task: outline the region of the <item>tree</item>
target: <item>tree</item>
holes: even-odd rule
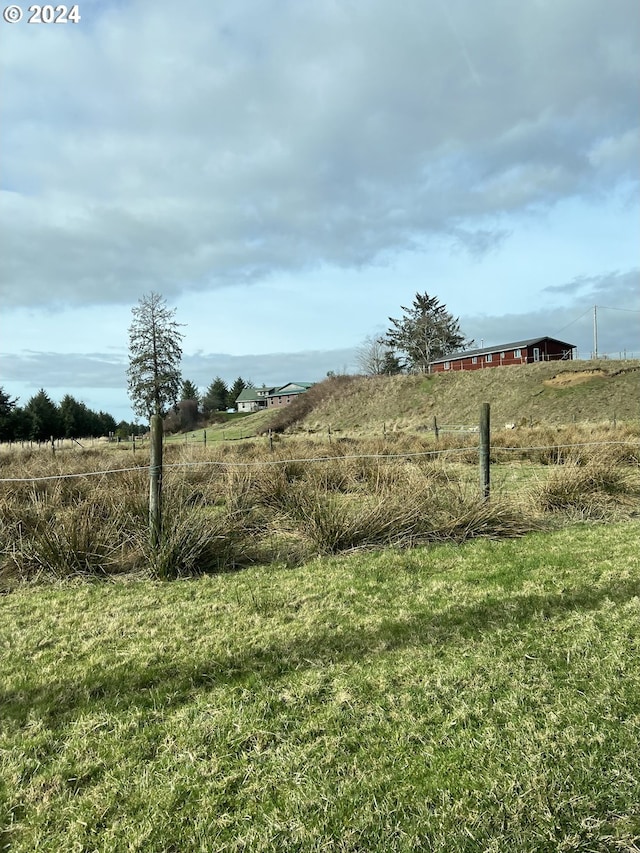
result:
[[[78,401],[68,393],[62,400],[60,404],[60,416],[63,435],[68,438],[77,438],[89,436],[95,432],[91,428],[92,414],[85,404]]]
[[[431,297],[426,293],[422,294],[416,293],[412,306],[408,308],[401,305],[404,315],[401,319],[389,318],[391,325],[383,339],[385,344],[393,350],[403,354],[405,366],[415,372],[426,372],[431,361],[445,356],[450,353],[467,348],[474,342],[465,338],[460,329],[459,318],[455,318],[436,297]]]
[[[225,382],[218,376],[214,380],[209,386],[202,401],[203,409],[205,416],[217,411],[224,411],[227,407],[227,400],[229,392]]]
[[[189,400],[194,401],[198,404],[200,403],[200,395],[196,386],[189,380],[184,380],[182,383],[182,388],[180,398],[181,401]]]
[[[247,383],[240,377],[238,377],[229,390],[227,397],[227,407],[231,407],[235,406],[238,397],[242,391],[247,387]]]
[[[51,437],[57,438],[61,436],[62,428],[59,409],[57,405],[53,403],[43,388],[29,400],[25,408],[26,413],[30,420],[29,438],[39,441],[46,441]]]
[[[368,336],[356,350],[356,361],[362,373],[369,376],[400,373],[401,367],[399,360],[395,354],[381,337]]]
[[[169,407],[177,402],[181,386],[180,363],[182,355],[181,342],[184,336],[179,330],[181,324],[175,321],[175,309],[167,308],[166,300],[153,291],[141,298],[137,306],[131,310],[134,318],[129,330],[129,346],[128,391],[134,412],[141,416],[164,415]]]
[[[9,440],[13,439],[12,417],[17,403],[17,398],[12,400],[0,385],[0,440]]]
[[[400,359],[393,350],[387,349],[384,356],[383,367],[383,373],[386,375],[397,375],[403,373],[403,368]]]

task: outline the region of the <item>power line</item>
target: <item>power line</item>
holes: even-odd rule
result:
[[[577,322],[585,316],[590,313],[592,309],[590,308],[578,317],[571,321],[560,329],[553,334],[558,334],[573,324]]]
[[[613,307],[607,306],[597,306],[598,308],[607,310],[624,311],[622,312],[636,313],[640,314],[640,310],[624,308]]]

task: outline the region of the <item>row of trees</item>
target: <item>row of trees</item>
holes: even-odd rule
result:
[[[18,441],[22,440],[47,441],[51,438],[80,438],[90,436],[101,436],[116,432],[120,426],[111,415],[103,411],[95,412],[69,394],[65,396],[59,405],[52,401],[46,391],[42,389],[30,399],[24,407],[19,407],[16,400],[12,398],[0,387],[0,441]]]
[[[391,325],[383,336],[369,336],[359,348],[357,355],[358,366],[367,375],[397,374],[404,372],[420,373],[428,371],[430,363],[447,355],[473,346],[473,340],[467,339],[460,329],[459,318],[454,317],[438,299],[427,294],[417,293],[410,307],[402,306],[403,315],[399,318],[389,318]]]
[[[202,396],[196,386],[189,380],[185,380],[182,385],[179,401],[168,411],[164,418],[164,430],[173,431],[184,429],[192,429],[204,420],[210,419],[218,412],[223,412],[235,405],[237,398],[243,389],[250,385],[239,376],[230,388],[226,384],[222,378],[216,377]]]
[[[239,395],[245,388],[252,387],[251,381],[246,381],[239,376],[229,388],[221,377],[217,376],[210,384],[204,394],[200,394],[196,386],[190,380],[185,380],[182,385],[180,401],[194,401],[199,409],[206,417],[218,411],[224,411],[234,406]]]

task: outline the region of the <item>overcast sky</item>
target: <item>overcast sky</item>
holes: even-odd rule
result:
[[[28,3],[20,23],[0,22],[0,136],[1,272],[0,385],[24,402],[42,386],[58,401],[67,391],[93,407],[130,419],[125,373],[131,307],[151,288],[164,295],[185,327],[183,374],[203,389],[219,374],[230,382],[239,374],[259,384],[321,379],[328,370],[355,371],[354,348],[368,335],[382,332],[419,290],[437,296],[458,317],[467,336],[487,345],[541,335],[559,336],[588,356],[593,348],[593,305],[598,305],[600,352],[640,352],[640,11],[635,0],[297,0],[82,0],[79,24],[27,24]]]

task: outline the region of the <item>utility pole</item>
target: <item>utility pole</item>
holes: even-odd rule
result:
[[[597,305],[594,305],[593,324],[594,348],[594,358],[597,359],[598,357],[598,341],[597,318]]]

